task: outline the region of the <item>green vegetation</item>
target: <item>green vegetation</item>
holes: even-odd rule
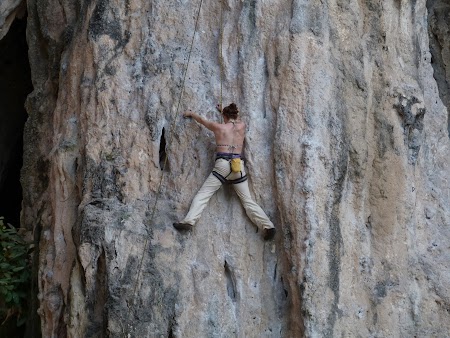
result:
[[[6,324],[6,322],[15,318],[17,326],[21,326],[25,323],[26,319],[28,292],[30,286],[31,270],[30,253],[31,245],[24,240],[15,227],[8,224],[4,225],[4,218],[0,217],[0,316],[0,325]]]

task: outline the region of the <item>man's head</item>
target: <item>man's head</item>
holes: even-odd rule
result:
[[[239,111],[235,103],[231,103],[231,104],[223,109],[223,113],[226,118],[231,119],[237,119],[238,115],[239,115]]]

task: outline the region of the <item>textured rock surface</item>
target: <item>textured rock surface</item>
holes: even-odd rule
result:
[[[446,336],[450,330],[450,218],[448,114],[441,90],[433,76],[425,1],[224,1],[224,100],[237,102],[249,127],[246,148],[252,193],[280,229],[274,243],[264,243],[229,188],[221,190],[212,200],[192,234],[178,234],[170,224],[184,215],[192,198],[211,168],[214,146],[211,133],[175,116],[182,80],[182,73],[194,27],[197,1],[108,1],[28,0],[28,39],[34,91],[29,97],[22,180],[24,191],[22,222],[39,236],[39,290],[43,337],[118,336],[125,332],[137,337],[300,337],[339,337]],[[218,49],[220,3],[204,0],[181,107],[195,109],[209,117],[219,119],[212,111],[220,92]],[[168,167],[162,172],[161,164],[167,142]],[[154,218],[152,212],[162,174],[162,184]],[[449,63],[432,58],[443,70]],[[137,270],[143,256],[141,275]]]

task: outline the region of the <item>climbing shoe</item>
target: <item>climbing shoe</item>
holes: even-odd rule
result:
[[[178,230],[190,230],[192,229],[192,225],[191,224],[176,222],[177,223],[173,223],[174,228]]]
[[[270,228],[268,229],[264,229],[264,237],[263,237],[265,241],[267,241],[273,239],[275,235],[276,231],[276,229],[274,228]]]

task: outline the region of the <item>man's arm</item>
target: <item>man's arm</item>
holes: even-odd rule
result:
[[[212,131],[213,131],[217,130],[220,124],[212,121],[210,121],[202,117],[196,113],[191,111],[187,111],[183,113],[184,117],[191,117],[197,122],[203,125],[208,129]]]

